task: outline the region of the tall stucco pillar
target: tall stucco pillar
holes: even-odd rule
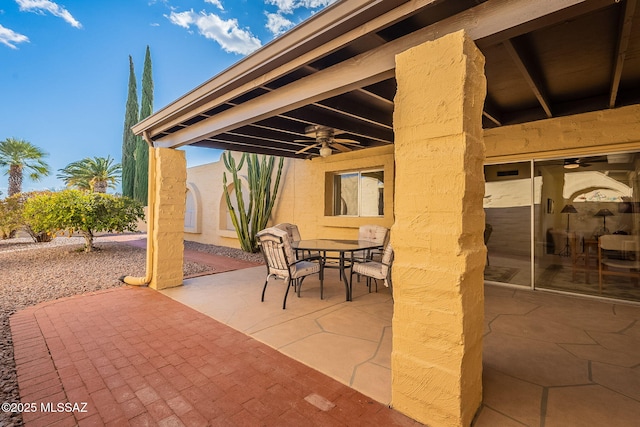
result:
[[[457,32],[413,48],[396,57],[397,90],[394,117],[396,174],[395,189],[395,221],[391,234],[396,256],[393,268],[394,300],[392,367],[392,407],[429,426],[468,426],[482,400],[482,344],[484,303],[483,278],[486,251],[483,243],[484,145],[482,138],[482,112],[486,89],[483,55],[464,32]]]
[[[184,151],[164,148],[150,149],[150,160],[156,164],[152,170],[153,188],[150,194],[150,207],[153,211],[148,219],[153,222],[152,229],[149,238],[153,238],[152,273],[150,287],[158,290],[181,285],[183,280],[184,234],[184,223],[186,196],[186,160]]]

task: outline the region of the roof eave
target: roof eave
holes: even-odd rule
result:
[[[137,135],[141,135],[145,131],[153,135],[153,130],[176,115],[188,110],[206,100],[220,95],[226,91],[239,86],[270,70],[274,69],[287,63],[292,52],[307,51],[323,44],[323,40],[327,38],[333,28],[350,20],[359,21],[355,17],[365,15],[380,15],[409,0],[350,0],[336,2],[286,33],[270,42],[225,70],[132,127],[133,132]],[[434,0],[423,1],[429,3]]]

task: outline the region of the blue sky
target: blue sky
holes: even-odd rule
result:
[[[155,112],[336,0],[0,0],[0,140],[12,137],[29,141],[49,153],[47,160],[52,170],[51,175],[38,182],[24,181],[23,190],[63,188],[64,184],[54,176],[69,163],[86,157],[111,156],[120,162],[125,107],[128,84],[128,56],[133,58],[139,93],[146,45],[150,45],[153,69]],[[195,148],[187,151],[188,166],[218,160],[219,151]],[[7,177],[0,175],[0,191],[7,195]]]

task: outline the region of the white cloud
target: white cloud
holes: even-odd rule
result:
[[[294,10],[302,7],[309,9],[314,9],[327,6],[333,3],[338,0],[265,0],[265,3],[277,6],[279,14],[286,14],[293,13]]]
[[[74,18],[65,8],[49,0],[15,0],[21,11],[28,11],[41,14],[48,12],[55,16],[59,17],[63,19],[72,26],[76,28],[80,28],[82,27],[81,23]]]
[[[202,12],[198,14],[192,10],[184,12],[173,12],[167,17],[172,23],[187,29],[191,29],[192,24],[197,28],[199,33],[205,37],[215,41],[227,52],[247,55],[262,46],[259,39],[252,35],[250,31],[240,28],[237,19],[232,19],[224,20],[214,14]]]
[[[195,21],[194,17],[195,13],[191,10],[186,12],[172,12],[168,17],[170,21],[174,24],[188,29]]]
[[[12,49],[16,49],[18,48],[14,45],[18,43],[29,42],[28,37],[21,34],[17,33],[10,29],[0,25],[0,43],[5,45]]]
[[[217,7],[221,10],[224,10],[224,8],[220,0],[205,0],[205,3],[209,3]]]
[[[266,13],[267,18],[267,22],[266,27],[275,37],[283,33],[294,25],[294,23],[281,15],[276,13]]]

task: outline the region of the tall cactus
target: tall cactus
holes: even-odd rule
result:
[[[280,157],[275,183],[272,187],[272,177],[276,158],[272,156],[263,156],[259,159],[258,155],[243,153],[238,165],[230,152],[223,152],[222,157],[226,168],[232,175],[238,209],[236,210],[232,204],[228,188],[227,175],[223,172],[223,188],[226,201],[231,217],[232,222],[236,230],[242,249],[247,252],[258,252],[256,234],[266,226],[272,211],[278,191],[284,159]],[[249,188],[249,205],[246,210],[242,190],[242,185],[238,173],[247,161],[247,180]]]

